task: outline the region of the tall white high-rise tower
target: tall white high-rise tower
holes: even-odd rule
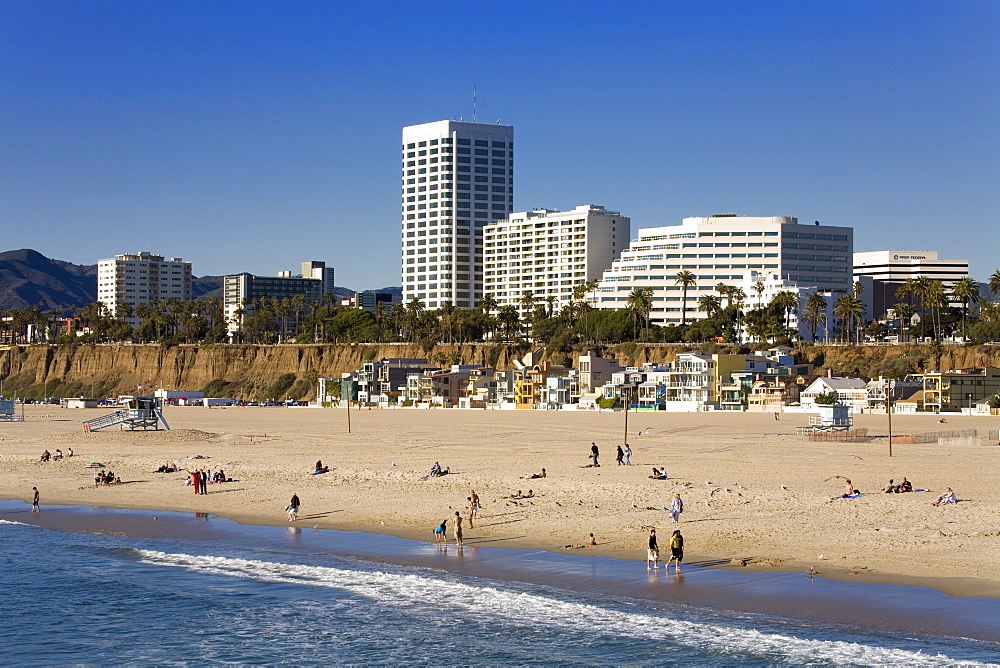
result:
[[[402,128],[402,282],[404,303],[414,298],[420,299],[427,308],[438,308],[447,301],[461,308],[475,307],[482,295],[482,270],[483,225],[505,218],[513,209],[513,126],[444,120]]]

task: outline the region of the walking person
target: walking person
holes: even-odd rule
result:
[[[459,511],[456,511],[455,514],[453,528],[456,545],[460,547],[463,546],[463,539],[462,522],[463,520]]]
[[[679,493],[677,493],[672,501],[669,509],[669,513],[674,523],[678,523],[680,514],[683,512],[683,502]]]
[[[31,512],[40,512],[39,501],[39,492],[36,487],[33,487],[33,496],[32,507]]]
[[[473,522],[475,514],[475,504],[471,496],[467,498],[467,508],[469,527],[474,528]]]
[[[470,492],[470,501],[472,505],[471,512],[472,515],[477,516],[480,508],[480,500],[478,495],[473,488]],[[472,526],[470,520],[470,527]]]
[[[625,444],[625,466],[631,466],[630,460],[632,452],[629,444]]]
[[[622,447],[619,445],[617,448],[617,454],[616,461],[618,466],[624,465],[624,461],[625,453]]]
[[[648,539],[647,568],[658,569],[658,563],[659,553],[655,529],[651,529]]]
[[[599,458],[599,451],[598,447],[596,443],[592,442],[591,455],[592,463],[592,467],[599,467],[598,456]]]
[[[683,552],[684,540],[680,530],[674,530],[670,542],[671,556],[666,567],[668,571],[671,562],[675,562],[675,573],[680,576],[680,566],[683,559]]]
[[[297,515],[300,505],[300,499],[294,492],[289,504],[286,508],[286,511],[288,515],[288,521],[297,521]]]

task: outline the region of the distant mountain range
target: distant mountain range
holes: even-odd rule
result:
[[[64,261],[51,259],[31,249],[0,252],[0,309],[19,309],[43,303],[46,309],[64,306],[78,309],[97,300],[97,265],[79,265]],[[196,299],[203,297],[221,297],[223,276],[204,276],[192,278],[192,297]],[[334,291],[338,298],[345,299],[354,295],[354,290],[337,286]],[[401,287],[387,287],[378,290],[401,296]]]

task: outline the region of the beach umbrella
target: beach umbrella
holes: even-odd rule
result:
[[[104,464],[96,462],[92,462],[87,464],[83,467],[88,468],[104,468]]]

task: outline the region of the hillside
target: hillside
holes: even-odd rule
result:
[[[10,347],[0,351],[0,373],[5,395],[57,396],[133,394],[140,384],[147,389],[162,386],[180,390],[205,390],[211,395],[268,398],[292,388],[293,398],[313,398],[316,377],[333,377],[360,368],[364,361],[386,357],[433,358],[437,352],[457,352],[463,363],[481,363],[503,370],[510,368],[512,358],[520,357],[525,350],[510,346],[487,344],[437,347],[426,353],[419,345],[402,344],[348,346],[298,345],[265,346],[119,345],[44,347]],[[806,348],[798,357],[803,361],[816,363],[819,374],[831,368],[836,375],[860,374],[868,377],[891,373],[897,375],[934,368],[934,360],[927,349],[914,346],[892,347],[815,346]],[[623,344],[602,352],[605,356],[616,357],[627,365],[669,361],[688,347]],[[956,346],[948,348],[940,363],[943,369],[985,365],[1000,366],[1000,346]],[[561,363],[588,352],[582,349],[568,354],[556,353]]]
[[[45,310],[61,306],[80,308],[97,300],[96,278],[98,265],[79,265],[64,261],[49,258],[31,249],[0,252],[0,309],[22,309],[42,303]],[[192,298],[222,297],[223,276],[204,276],[192,278]],[[353,296],[355,290],[337,286],[334,291],[338,298],[344,299]],[[401,295],[401,288],[389,287],[378,290]]]

